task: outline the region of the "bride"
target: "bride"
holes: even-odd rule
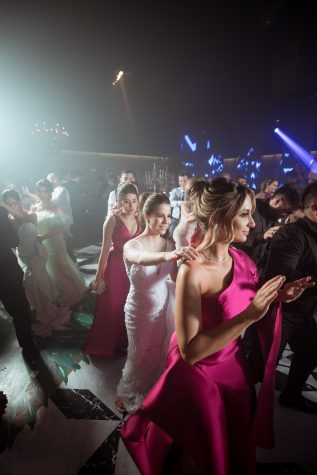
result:
[[[124,247],[124,258],[130,283],[130,289],[125,306],[125,321],[128,337],[128,349],[127,358],[117,390],[116,405],[119,411],[133,412],[139,408],[143,400],[144,395],[149,391],[164,369],[167,349],[173,329],[168,316],[170,307],[169,302],[173,301],[173,295],[174,285],[169,285],[168,275],[175,280],[177,269],[176,262],[181,258],[195,259],[197,254],[193,248],[188,247],[183,249],[175,250],[174,243],[164,237],[171,222],[171,206],[168,198],[163,193],[143,193],[140,198],[139,207],[144,223],[144,230],[139,236],[127,242]]]

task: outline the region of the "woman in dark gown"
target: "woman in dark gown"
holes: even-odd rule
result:
[[[129,290],[129,281],[123,261],[123,246],[129,240],[137,236],[141,231],[136,216],[138,209],[138,195],[136,187],[129,183],[123,183],[118,192],[118,197],[120,206],[119,211],[107,218],[103,227],[103,239],[101,253],[99,258],[97,274],[93,283],[93,287],[97,295],[96,307],[93,324],[84,345],[85,350],[89,355],[110,356],[115,354],[116,350],[126,348],[127,340],[124,317],[124,306]]]

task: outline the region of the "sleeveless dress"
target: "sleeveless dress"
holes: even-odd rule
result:
[[[55,236],[46,239],[42,242],[47,251],[48,258],[46,265],[47,271],[57,288],[59,295],[57,302],[60,307],[66,307],[74,304],[80,301],[83,297],[86,289],[84,277],[78,269],[75,264],[69,256],[66,249],[66,243],[62,232]],[[67,219],[63,216],[55,214],[49,211],[41,211],[37,213],[37,226],[39,234],[45,234],[57,228],[67,226]]]
[[[119,216],[115,216],[116,222],[112,238],[112,246],[107,257],[103,271],[102,277],[108,284],[107,290],[96,296],[96,306],[93,324],[88,335],[84,345],[84,349],[89,355],[106,356],[114,356],[115,350],[126,348],[127,344],[127,338],[124,320],[124,306],[129,290],[129,281],[123,261],[123,248],[126,242],[142,233],[139,227],[133,236]]]
[[[47,322],[55,317],[54,305],[58,300],[59,293],[56,286],[47,271],[46,266],[48,255],[45,245],[40,243],[37,239],[37,227],[32,223],[21,223],[17,231],[20,242],[17,249],[18,253],[18,257],[22,264],[24,272],[24,279],[23,283],[26,295],[30,305],[35,311],[36,320],[43,322]]]
[[[168,320],[169,306],[170,294],[173,290],[173,284],[168,282],[168,276],[172,271],[174,263],[168,262],[157,265],[146,266],[135,264],[131,264],[125,261],[128,275],[130,280],[130,289],[125,306],[125,321],[128,337],[128,351],[127,358],[117,390],[117,394],[123,401],[124,405],[128,412],[133,412],[139,408],[143,400],[144,395],[151,388],[163,371],[165,366],[167,350],[166,340],[171,337],[170,324]],[[174,246],[171,241],[167,241],[166,251],[172,251]],[[142,244],[138,241],[139,249],[143,250]]]
[[[185,362],[180,355],[175,334],[172,338],[169,350],[166,369],[164,373],[147,396],[141,409],[130,417],[121,429],[121,437],[143,475],[158,475],[162,473],[166,458],[173,444],[181,447],[195,462],[201,473],[208,475],[227,475],[231,474],[256,475],[255,445],[270,449],[274,445],[273,426],[274,386],[275,364],[279,347],[281,318],[279,305],[273,304],[267,315],[256,324],[263,355],[264,373],[256,407],[255,391],[248,369],[240,337],[217,352],[192,365]],[[241,251],[230,248],[234,263],[234,275],[231,283],[218,297],[202,298],[202,325],[204,330],[211,329],[230,319],[245,309],[250,303],[256,292],[258,279],[255,264]]]

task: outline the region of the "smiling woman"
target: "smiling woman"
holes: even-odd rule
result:
[[[269,318],[263,318],[279,295],[278,291],[285,280],[283,276],[277,276],[266,283],[258,290],[258,277],[255,264],[247,255],[231,246],[232,242],[244,242],[253,225],[254,193],[247,188],[230,183],[209,183],[198,179],[189,185],[188,195],[193,207],[193,212],[204,233],[204,237],[197,249],[199,256],[181,266],[177,278],[175,304],[175,317],[176,331],[172,337],[167,358],[166,370],[146,397],[140,410],[129,418],[121,430],[121,436],[142,474],[155,475],[162,473],[167,458],[178,462],[172,468],[171,473],[179,473],[179,463],[191,466],[190,472],[197,472],[212,475],[227,475],[231,473],[254,475],[256,471],[255,458],[255,445],[268,448],[273,446],[273,387],[275,363],[279,345],[280,311],[278,306],[271,307]],[[255,410],[255,394],[241,340],[241,335],[252,323],[257,328],[263,348],[264,374],[257,407]],[[170,453],[182,453],[182,461]],[[171,451],[176,445],[179,451]]]
[[[176,250],[173,242],[165,237],[169,225],[171,221],[171,208],[169,200],[163,193],[147,193],[142,195],[140,206],[144,226],[144,230],[141,235],[127,243],[124,247],[124,258],[128,275],[130,280],[130,289],[125,306],[125,320],[128,337],[128,351],[127,360],[117,390],[117,397],[116,404],[119,410],[132,412],[139,408],[145,394],[154,384],[164,369],[167,348],[172,331],[172,325],[168,319],[170,304],[173,300],[174,292],[173,282],[167,280],[170,275],[175,278],[177,268],[176,261],[182,258],[194,259],[197,253],[191,247]]]

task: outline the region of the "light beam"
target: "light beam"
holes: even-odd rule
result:
[[[275,128],[274,131],[283,141],[286,145],[314,174],[317,174],[317,162],[315,158],[306,150],[303,147],[288,136],[282,131],[278,128]]]

